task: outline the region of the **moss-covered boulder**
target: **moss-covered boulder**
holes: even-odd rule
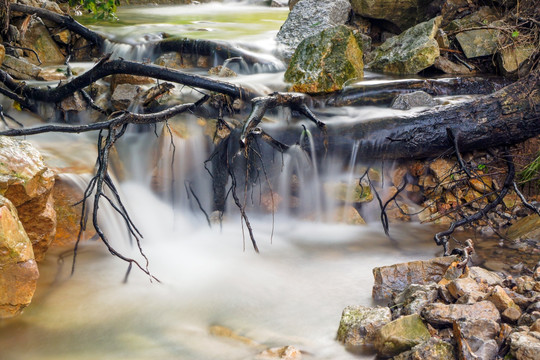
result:
[[[16,208],[9,200],[0,195],[0,319],[12,317],[18,314],[30,303],[36,288],[36,285],[39,274],[31,243],[18,217]]]
[[[385,42],[375,51],[373,59],[368,66],[373,70],[396,74],[415,74],[434,64],[435,60],[440,56],[439,46],[435,38],[436,33],[441,23],[441,17],[437,17],[425,22],[417,25],[396,36],[389,39]]]
[[[346,81],[363,77],[363,54],[352,31],[347,27],[342,25],[327,29],[302,41],[295,51],[285,75],[285,81],[292,83],[290,91],[309,93],[320,93],[336,91],[342,89]]]
[[[415,360],[419,359],[426,360],[452,360],[456,359],[456,358],[452,344],[442,340],[434,338],[432,338],[425,342],[415,346],[409,351],[404,352],[393,358],[393,360]]]
[[[408,350],[417,345],[425,341],[429,340],[431,336],[426,326],[418,314],[406,316],[397,319],[383,326],[379,331],[375,341],[375,347],[379,355],[387,357],[394,356]]]
[[[372,308],[359,305],[357,306],[347,306],[343,311],[337,334],[337,340],[347,346],[353,346],[372,345],[379,329],[384,325],[388,323],[392,320],[392,315],[389,307],[376,307]]]

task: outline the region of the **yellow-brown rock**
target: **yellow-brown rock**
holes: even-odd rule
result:
[[[6,137],[0,137],[0,194],[9,199],[17,209],[19,217],[34,248],[35,261],[43,260],[44,254],[54,237],[56,226],[56,215],[53,208],[53,201],[51,193],[54,183],[54,173],[45,166],[42,156],[30,143]]]
[[[81,212],[82,204],[74,205],[82,199],[84,194],[84,189],[78,186],[65,175],[61,175],[56,177],[55,185],[53,191],[54,205],[54,209],[56,213],[57,221],[56,232],[52,246],[67,246],[72,245],[76,241],[80,226]],[[87,224],[87,230],[83,232],[81,239],[86,240],[91,238],[96,234],[91,223]]]
[[[0,44],[0,65],[2,64],[5,56],[5,48],[4,46]]]
[[[17,216],[17,211],[15,207],[9,200],[0,195],[0,319],[14,316],[18,314],[30,303],[34,293],[39,275],[38,269],[34,257],[32,245],[22,225]]]

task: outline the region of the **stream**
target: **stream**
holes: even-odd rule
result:
[[[84,241],[79,251],[74,275],[70,277],[72,253],[69,249],[55,248],[49,252],[40,267],[41,276],[33,302],[20,317],[0,322],[0,360],[71,359],[253,359],[265,348],[291,345],[302,351],[305,359],[373,359],[373,354],[353,354],[334,340],[343,307],[355,304],[371,305],[372,267],[430,258],[441,253],[432,240],[434,228],[413,223],[391,226],[392,241],[385,235],[379,221],[379,209],[375,201],[362,210],[368,225],[358,226],[338,224],[331,219],[337,205],[321,194],[322,183],[331,179],[352,182],[361,172],[362,155],[355,152],[354,145],[346,159],[332,158],[311,162],[302,154],[289,154],[276,162],[285,172],[312,169],[298,181],[303,185],[298,213],[278,212],[274,216],[254,208],[248,211],[261,254],[254,253],[239,213],[229,197],[224,222],[210,227],[187,191],[186,183],[192,184],[203,206],[210,204],[210,180],[203,164],[211,153],[195,116],[187,115],[174,121],[187,124],[189,138],[174,140],[178,165],[172,169],[170,139],[161,140],[151,132],[130,131],[118,145],[118,156],[122,169],[119,179],[121,194],[135,223],[144,236],[143,249],[149,260],[149,269],[162,283],[151,282],[145,274],[133,268],[127,284],[122,283],[127,264],[111,256],[100,242]],[[121,6],[118,12],[120,22],[111,24],[82,19],[94,30],[109,34],[112,42],[123,42],[113,50],[123,58],[144,57],[136,45],[158,39],[164,33],[204,39],[232,41],[250,51],[275,59],[278,72],[245,74],[231,80],[265,92],[284,90],[283,75],[284,67],[273,55],[275,34],[287,16],[288,9],[264,7],[236,3],[143,7]],[[84,161],[92,168],[96,150],[94,136],[48,135],[27,138],[43,152],[48,163],[61,167],[69,162]],[[322,121],[356,121],[404,113],[382,107],[370,106],[320,110]],[[130,244],[121,221],[110,208],[103,207],[101,219],[114,246],[126,254],[141,257]],[[173,171],[176,185],[157,194],[151,189],[156,164],[154,153],[158,152],[157,172],[168,179]],[[209,328],[214,325],[224,326],[253,341],[249,343],[210,334]],[[278,179],[276,190],[287,203],[287,182]],[[367,73],[365,81],[393,81],[377,74]],[[276,111],[270,118],[277,122],[288,114]],[[74,146],[75,159],[65,156],[67,146]],[[71,181],[83,183],[89,180],[73,174]]]

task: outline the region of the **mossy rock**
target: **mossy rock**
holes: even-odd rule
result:
[[[375,346],[380,356],[390,357],[406,351],[419,344],[430,339],[430,334],[426,326],[423,322],[419,315],[415,314],[414,315],[404,316],[393,321],[381,327],[375,342]]]
[[[428,21],[417,25],[396,36],[389,39],[380,46],[375,52],[373,60],[369,65],[372,70],[381,71],[386,73],[401,74],[416,74],[421,71],[434,64],[435,60],[440,56],[439,46],[434,37],[440,25],[442,18],[439,16]]]
[[[324,30],[302,41],[295,51],[285,75],[285,81],[292,83],[290,91],[309,93],[322,93],[340,90],[347,81],[363,77],[363,53],[353,33],[348,27],[341,25]]]

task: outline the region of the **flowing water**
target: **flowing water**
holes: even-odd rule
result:
[[[210,153],[200,126],[189,126],[190,137],[170,139],[166,130],[159,139],[153,132],[127,134],[118,146],[121,194],[143,237],[143,246],[151,271],[162,283],[150,282],[148,277],[134,268],[126,285],[122,281],[127,265],[109,254],[100,242],[86,241],[80,247],[75,274],[70,278],[72,254],[68,249],[53,249],[40,266],[41,277],[34,300],[20,317],[0,322],[0,359],[252,359],[265,347],[292,345],[303,351],[306,359],[343,359],[372,358],[370,354],[352,354],[334,340],[344,306],[355,304],[371,305],[372,267],[432,257],[439,251],[431,240],[433,228],[412,224],[392,227],[393,241],[385,236],[378,221],[378,207],[364,208],[364,217],[376,220],[365,226],[351,226],[333,223],[331,215],[336,205],[322,193],[322,183],[330,179],[352,183],[361,172],[359,147],[353,143],[347,160],[336,158],[317,161],[296,145],[283,157],[274,162],[283,175],[273,183],[285,206],[295,200],[288,195],[293,173],[301,187],[297,196],[301,204],[296,212],[278,211],[274,216],[254,208],[249,211],[261,254],[256,254],[250,246],[247,231],[231,199],[223,223],[209,227],[192,195],[197,194],[201,206],[208,208],[211,182],[203,164]],[[146,8],[121,7],[118,15],[123,20],[116,24],[94,24],[95,29],[111,35],[111,39],[131,45],[121,53],[126,59],[135,44],[155,40],[164,32],[209,39],[232,39],[240,46],[272,56],[273,37],[288,13],[283,9],[251,6],[240,3]],[[92,168],[95,154],[95,137],[58,135],[28,138],[44,151],[50,166],[62,168],[78,162]],[[346,121],[386,116],[393,111],[374,107],[356,108],[348,107],[320,112],[325,120]],[[104,208],[101,219],[115,247],[127,254],[141,258],[130,245],[120,220]],[[282,73],[244,75],[235,80],[267,92],[283,89]],[[210,334],[209,328],[214,325],[224,326],[252,340],[251,344]],[[187,116],[177,121],[195,125],[197,118]],[[273,115],[276,121],[288,116],[285,111]],[[84,177],[69,175],[74,183],[85,181]],[[311,141],[308,131],[298,143]],[[164,179],[156,193],[156,177]]]

